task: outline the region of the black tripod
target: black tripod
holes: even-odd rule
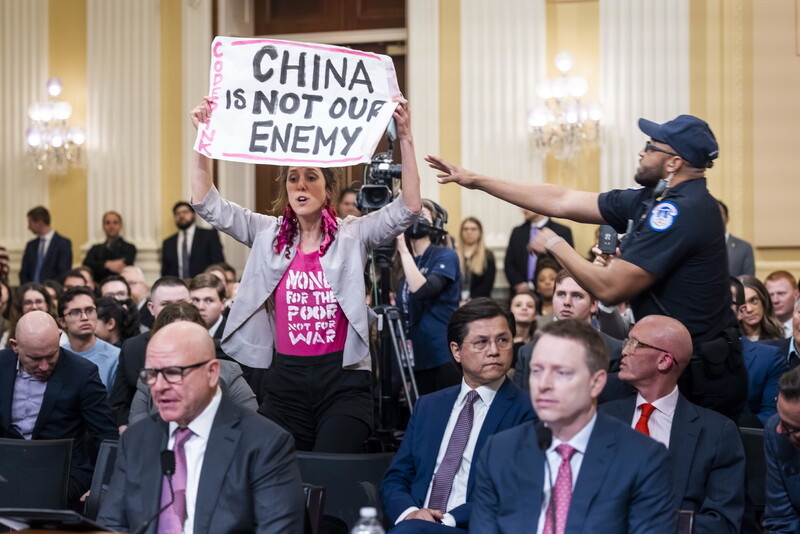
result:
[[[373,281],[379,284],[373,291],[373,297],[378,304],[372,308],[378,316],[377,330],[379,334],[378,338],[376,374],[376,384],[379,390],[378,399],[378,415],[379,427],[376,431],[376,435],[384,444],[393,442],[397,425],[396,416],[398,405],[398,399],[392,395],[394,369],[398,370],[399,376],[409,413],[413,412],[413,405],[419,396],[413,370],[413,358],[405,337],[401,309],[389,305],[390,281],[390,270],[394,247],[376,247],[371,256],[371,272]],[[376,275],[378,268],[380,273],[379,279]]]

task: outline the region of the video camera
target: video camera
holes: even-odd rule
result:
[[[393,181],[402,177],[402,165],[392,163],[393,153],[393,142],[396,138],[396,126],[393,118],[387,129],[388,151],[376,154],[371,161],[369,166],[365,168],[365,183],[361,188],[357,197],[357,206],[364,214],[379,209],[387,205],[392,201],[394,194]]]

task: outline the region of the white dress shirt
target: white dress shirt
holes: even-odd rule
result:
[[[570,463],[572,474],[572,485],[574,494],[575,484],[586,452],[591,434],[596,422],[597,414],[596,411],[590,421],[568,441],[564,442],[554,436],[551,445],[546,452],[547,463],[544,477],[542,502],[536,534],[543,534],[544,526],[552,491],[562,460],[560,453],[556,450],[558,446],[565,443],[573,447],[576,451],[571,458]],[[547,470],[549,464],[549,475]]]
[[[218,386],[215,394],[208,406],[187,426],[194,434],[184,443],[187,470],[186,493],[186,518],[184,525],[183,534],[193,534],[193,527],[199,483],[205,452],[215,416],[221,400],[221,390]],[[178,428],[178,424],[174,422],[169,422],[169,434],[168,449],[172,450],[175,442],[175,434]]]
[[[505,376],[489,384],[475,389],[479,396],[473,404],[473,423],[469,438],[465,447],[460,466],[455,475],[446,506],[447,510],[451,510],[465,503],[467,498],[467,486],[476,443],[487,414],[497,392],[504,382]],[[437,472],[443,460],[459,415],[465,404],[467,394],[472,390],[462,379],[461,389],[453,406],[440,446],[433,472]],[[442,523],[448,526],[456,527],[456,522],[452,515],[445,514]],[[395,524],[400,523],[408,514],[420,508],[410,507],[400,514]],[[432,488],[433,480],[432,476],[425,500],[425,506],[428,506]]]
[[[180,277],[183,270],[183,253],[182,255],[184,236],[187,241],[187,250],[191,258],[193,240],[195,233],[196,224],[192,224],[185,230],[179,230],[177,238],[178,271]]]
[[[655,408],[651,414],[648,423],[649,436],[669,448],[671,428],[679,395],[678,387],[676,386],[671,393],[651,403]],[[641,415],[642,409],[642,405],[648,402],[639,394],[637,394],[636,402],[636,406],[630,427],[634,429]]]
[[[44,246],[42,252],[43,257],[47,256],[46,255],[55,233],[55,230],[51,230],[51,231],[45,234],[38,237],[39,243],[37,243],[37,259],[38,257],[38,253],[40,249],[41,244],[41,240],[44,239]]]

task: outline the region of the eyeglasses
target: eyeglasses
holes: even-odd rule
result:
[[[83,313],[88,317],[92,316],[96,313],[97,309],[96,307],[88,307],[83,309],[75,309],[64,313],[64,316],[67,316],[73,319],[79,319]]]
[[[492,340],[486,338],[482,338],[478,340],[471,342],[463,342],[470,345],[471,345],[475,351],[483,351],[487,349],[489,345]],[[497,349],[502,350],[508,349],[512,344],[512,340],[507,337],[499,337],[494,340]]]
[[[103,297],[107,297],[117,299],[127,299],[129,295],[128,295],[127,291],[119,291],[115,292],[108,292],[103,294]]]
[[[650,151],[658,152],[666,154],[671,156],[680,157],[680,155],[676,153],[665,150],[652,144],[648,141],[645,146],[644,150],[645,152]]]
[[[640,341],[632,337],[630,337],[623,340],[622,349],[629,347],[631,354],[635,353],[639,347],[652,349],[663,352],[670,352],[665,349],[660,348]]]
[[[779,421],[781,433],[785,435],[792,435],[800,432],[800,428],[792,426],[785,422],[784,420],[780,419]]]
[[[160,369],[150,368],[144,368],[139,371],[139,377],[146,385],[153,385],[157,380],[158,374],[161,373],[166,381],[171,384],[181,384],[186,374],[193,369],[203,366],[213,360],[208,360],[194,364],[185,366],[171,366]]]

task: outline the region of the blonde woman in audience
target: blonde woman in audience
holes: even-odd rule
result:
[[[471,216],[463,220],[460,228],[458,252],[462,279],[462,286],[461,299],[462,303],[476,297],[490,297],[493,288],[496,275],[496,266],[493,254],[484,244],[482,223],[476,218]]]
[[[745,289],[745,305],[738,318],[742,329],[745,334],[751,341],[766,340],[778,340],[784,338],[784,332],[783,325],[775,315],[772,302],[766,288],[760,280],[750,275],[744,275],[739,277]]]

